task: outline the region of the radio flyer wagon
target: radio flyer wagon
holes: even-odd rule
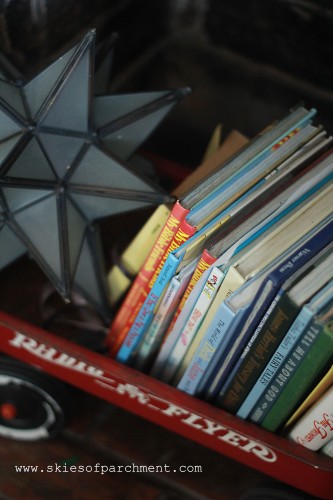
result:
[[[73,285],[90,298],[92,303],[103,309],[95,236],[92,220],[125,210],[125,203],[133,209],[164,201],[162,195],[124,169],[123,162],[126,158],[123,138],[130,139],[137,136],[141,126],[140,120],[150,114],[153,118],[151,129],[179,97],[179,92],[145,96],[138,107],[137,100],[128,114],[136,119],[136,126],[120,113],[111,125],[105,116],[110,110],[110,101],[101,99],[93,102],[99,118],[94,123],[97,133],[91,122],[91,86],[93,33],[89,33],[79,45],[56,62],[47,73],[43,73],[27,85],[4,83],[1,92],[2,144],[6,146],[1,158],[1,232],[13,242],[6,255],[8,262],[21,255],[28,249],[66,300],[69,296]],[[92,349],[1,311],[0,320],[0,436],[32,441],[54,436],[66,422],[69,387],[73,386],[89,393],[292,486],[322,498],[332,499],[333,461],[274,434],[270,433],[139,372],[118,363],[110,358],[105,348]],[[96,164],[102,164],[103,190],[87,167],[88,159]],[[41,158],[41,167],[32,167],[27,174],[23,166],[37,154]],[[71,99],[78,99],[86,105],[73,117],[71,113]],[[113,142],[120,163],[105,153],[104,148]],[[62,243],[60,254],[54,253],[53,241]],[[88,83],[82,87],[76,84],[88,75]],[[107,208],[110,197],[115,200],[111,211]],[[117,193],[112,186],[116,177],[119,184]],[[128,95],[120,107],[132,102]],[[63,117],[60,111],[68,108],[64,120],[59,124]],[[43,90],[42,94],[34,92],[39,85]],[[113,170],[109,186],[108,169]],[[95,198],[99,200],[95,206],[91,201]],[[42,217],[51,212],[52,218]],[[42,229],[37,225],[43,218]],[[88,275],[93,282],[85,281]]]

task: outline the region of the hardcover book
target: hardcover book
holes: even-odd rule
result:
[[[333,386],[331,386],[312,406],[292,428],[288,434],[288,437],[303,446],[312,450],[317,451],[328,443],[333,439]]]
[[[333,283],[328,283],[328,285],[322,289],[311,299],[309,303],[305,303],[286,334],[280,344],[267,364],[254,385],[243,402],[236,414],[242,418],[246,418],[255,407],[256,403],[265,391],[267,386],[282,363],[287,357],[315,314],[318,314],[326,305],[329,300],[332,300],[333,294]],[[316,279],[320,273],[320,265],[315,269]],[[299,286],[307,286],[304,282]],[[324,263],[330,264],[329,259]],[[331,263],[333,265],[333,257]]]
[[[148,295],[139,312],[134,308],[135,319],[132,321],[133,314],[127,324],[130,329],[126,335],[127,325],[122,331],[120,338],[125,338],[117,355],[119,361],[128,362],[150,323],[155,305],[167,282],[164,277],[160,282],[156,291],[152,289],[157,281],[157,276],[161,275],[160,269],[177,269],[176,265],[167,263],[167,256],[183,242],[214,219],[225,209],[238,199],[275,167],[273,156],[280,161],[296,150],[288,146],[288,142],[294,144],[296,148],[306,141],[304,134],[314,134],[319,131],[309,124],[316,110],[307,111],[303,108],[299,107],[269,131],[260,135],[239,153],[228,161],[212,175],[180,200],[180,204],[187,212],[186,216],[161,259],[157,268],[148,283]]]
[[[237,413],[256,381],[260,379],[260,374],[287,332],[300,311],[304,303],[320,288],[317,283],[312,282],[317,273],[317,267],[322,271],[322,279],[325,279],[325,259],[323,260],[327,253],[325,247],[332,239],[332,220],[324,229],[329,229],[322,242],[321,238],[322,232],[317,240],[314,236],[312,243],[313,254],[307,253],[303,256],[305,269],[301,267],[293,274],[282,285],[263,316],[254,332],[249,332],[249,339],[238,359],[234,365],[230,373],[220,386],[216,402],[221,407],[232,413]],[[310,290],[307,290],[307,295],[299,296],[293,292],[298,286],[302,287],[306,283],[310,284]],[[304,271],[308,273],[304,278],[302,275]],[[317,251],[318,259],[314,257]],[[328,246],[328,252],[332,251]],[[253,401],[249,398],[250,404]]]
[[[328,368],[332,364],[333,348],[333,336],[332,321],[333,310],[331,304],[331,309],[321,315],[315,316],[302,336],[301,340],[295,345],[292,353],[279,369],[268,389],[273,391],[267,401],[268,405],[264,407],[263,420],[259,423],[265,429],[275,432],[283,426],[291,415],[318,382]]]
[[[284,252],[290,250],[290,245],[296,242],[306,235],[330,214],[331,210],[328,202],[333,186],[329,185],[319,194],[283,223],[265,238],[243,255],[241,260],[237,259],[238,263],[242,262],[242,267],[244,279],[243,283],[257,274],[261,277],[263,271],[268,272],[267,267]],[[191,389],[191,394],[195,394],[217,349],[221,345],[220,349],[224,349],[229,341],[230,337],[230,324],[235,312],[228,306],[228,298],[222,298],[218,310],[205,333],[201,342],[191,362],[178,386],[186,391]],[[246,259],[247,255],[251,255],[251,259]],[[236,273],[240,275],[239,266]],[[218,292],[214,300],[218,300]],[[196,373],[195,378],[193,374],[195,369]],[[201,368],[196,370],[196,366]]]

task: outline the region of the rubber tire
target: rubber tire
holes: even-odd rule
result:
[[[0,414],[0,436],[21,441],[38,441],[54,437],[62,430],[71,413],[71,400],[70,391],[63,383],[32,367],[11,358],[0,356],[0,407],[5,403],[15,406],[17,413],[13,418],[5,418]]]

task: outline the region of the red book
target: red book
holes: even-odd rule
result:
[[[169,333],[172,329],[182,309],[194,287],[201,277],[206,269],[207,269],[216,262],[217,258],[210,255],[207,249],[205,249],[198,263],[190,281],[186,289],[175,314],[169,327],[166,333],[165,339]]]
[[[117,314],[111,326],[108,337],[108,342],[112,349],[111,353],[113,354],[117,351],[121,344],[118,338],[126,325],[133,322],[152,286],[152,278],[169,249],[171,243],[178,230],[181,223],[189,211],[183,208],[177,200],[172,210],[156,241],[134,281]]]

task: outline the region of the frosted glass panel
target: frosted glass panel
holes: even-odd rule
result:
[[[29,179],[48,180],[46,181],[56,180],[55,175],[50,166],[36,139],[33,138],[27,145],[15,162],[7,172],[7,177],[13,177]]]
[[[10,139],[1,143],[0,146],[0,166],[4,161],[7,157],[8,155],[14,148],[20,139],[22,135],[16,135]]]
[[[4,186],[2,189],[4,195],[7,202],[8,206],[11,211],[16,211],[28,205],[36,202],[50,195],[50,190],[38,189],[29,188],[29,187],[20,188],[12,186]]]
[[[151,203],[146,201],[137,201],[122,199],[98,196],[90,196],[86,194],[71,193],[71,197],[80,207],[84,213],[88,220],[92,220],[102,218],[106,216],[142,208],[151,205]]]
[[[76,47],[74,47],[42,72],[27,84],[23,88],[30,110],[32,117],[35,117],[46,99],[55,85],[76,50]]]
[[[95,127],[98,129],[127,115],[137,111],[141,108],[170,93],[167,91],[158,91],[156,92],[146,92],[131,94],[124,94],[105,96],[97,96],[94,100],[94,107]]]
[[[129,159],[136,150],[149,136],[168,113],[173,106],[173,104],[162,108],[155,112],[147,115],[131,124],[110,134],[102,139],[102,143],[110,149],[114,155],[124,160]]]
[[[48,127],[55,127],[59,129],[84,132],[88,131],[89,98],[91,97],[91,87],[92,83],[89,74],[91,74],[90,61],[91,63],[91,54],[88,46],[80,59],[72,68],[65,80],[63,85],[57,94],[52,100],[52,104],[40,121],[40,125]]]
[[[10,137],[15,134],[22,133],[22,127],[13,119],[6,113],[0,109],[0,140],[2,140]]]
[[[98,264],[93,260],[93,256],[95,253],[96,248],[91,248],[91,244],[87,238],[85,238],[82,249],[75,277],[75,282],[76,284],[87,299],[98,308],[103,308],[103,304],[105,303],[105,291],[103,286],[101,286],[101,278],[99,275],[99,270],[100,264]],[[97,255],[95,255],[96,259]]]
[[[69,268],[72,281],[73,280],[75,272],[79,257],[80,251],[82,246],[86,228],[86,222],[80,213],[69,199],[67,198],[66,202],[66,206],[67,226],[69,229],[68,239],[69,261]]]
[[[18,258],[26,253],[26,247],[22,243],[7,225],[2,225],[0,228],[0,270]]]
[[[0,96],[18,113],[23,117],[26,117],[26,112],[23,104],[21,92],[20,88],[10,83],[0,79]]]
[[[116,189],[123,189],[139,191],[150,193],[156,192],[156,190],[139,177],[126,168],[121,164],[102,151],[94,147],[90,147],[81,161],[79,166],[73,174],[70,180],[71,184],[77,184],[87,186],[93,186],[106,187]]]
[[[45,263],[60,280],[62,275],[59,242],[59,228],[57,214],[57,198],[53,195],[46,199],[28,207],[21,211],[14,214],[14,219],[20,228],[25,234],[35,249],[39,249],[37,253],[45,266]]]
[[[62,179],[68,172],[73,162],[76,158],[84,143],[83,139],[66,136],[41,133],[39,134],[39,138],[54,169],[59,179]]]

